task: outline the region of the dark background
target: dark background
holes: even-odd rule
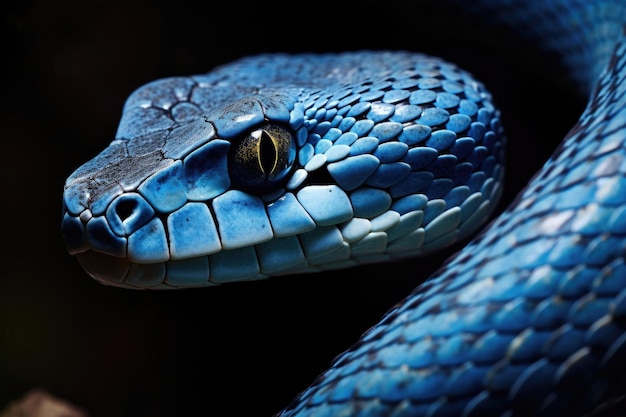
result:
[[[244,55],[262,52],[334,51],[360,49],[405,49],[431,53],[456,62],[486,83],[503,112],[503,122],[510,141],[506,203],[541,165],[576,119],[584,103],[557,70],[543,68],[550,60],[505,30],[485,26],[482,18],[463,14],[440,1],[380,3],[375,6],[320,1],[284,7],[266,2],[223,2],[219,9],[207,1],[196,6],[181,1],[156,3],[121,1],[94,2],[50,1],[9,3],[2,18],[3,61],[1,190],[2,202],[2,247],[0,262],[0,409],[32,388],[40,387],[87,410],[94,417],[190,415],[270,415],[284,407],[389,308],[423,280],[449,255],[323,274],[274,278],[264,281],[197,290],[164,292],[132,291],[105,287],[90,279],[65,251],[59,232],[63,181],[75,168],[100,151],[113,137],[125,98],[139,85],[160,77],[200,73]]]

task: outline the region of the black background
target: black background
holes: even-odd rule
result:
[[[505,30],[485,26],[481,17],[465,15],[443,2],[383,2],[371,5],[319,1],[286,7],[266,2],[222,2],[219,8],[207,1],[194,5],[178,1],[157,3],[120,1],[94,2],[50,1],[10,3],[3,18],[2,130],[2,246],[0,268],[0,408],[36,386],[83,407],[92,417],[191,415],[269,415],[280,410],[397,301],[435,270],[450,252],[424,259],[321,274],[275,278],[265,281],[186,291],[158,292],[120,290],[103,286],[90,279],[65,251],[59,231],[63,180],[78,166],[99,152],[113,137],[124,100],[133,89],[156,78],[201,73],[241,56],[262,52],[335,51],[361,49],[407,49],[435,54],[458,63],[487,84],[501,110],[510,145],[506,203],[544,162],[577,117],[584,103],[555,67],[544,68],[550,60]]]

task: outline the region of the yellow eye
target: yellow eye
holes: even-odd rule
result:
[[[294,136],[290,130],[279,125],[271,124],[265,124],[248,133],[238,140],[233,141],[229,161],[229,168],[232,182],[248,191],[255,192],[266,192],[279,187],[291,171],[296,157],[296,148]]]

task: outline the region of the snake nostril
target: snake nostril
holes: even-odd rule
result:
[[[112,231],[119,236],[128,236],[147,223],[153,218],[155,211],[147,201],[139,193],[127,193],[121,195],[111,202],[110,206],[106,209],[106,217]]]
[[[133,200],[126,199],[121,201],[115,205],[115,212],[121,221],[123,222],[129,218],[133,215],[137,207],[137,201]]]

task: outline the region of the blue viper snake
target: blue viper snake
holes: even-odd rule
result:
[[[201,75],[158,80],[141,87],[127,99],[114,142],[68,177],[64,191],[63,232],[67,248],[96,281],[119,287],[166,289],[200,287],[288,274],[322,271],[423,255],[465,239],[487,223],[501,193],[506,132],[487,87],[453,64],[431,56],[399,51],[360,51],[338,54],[262,55],[245,58]],[[626,102],[626,4],[620,1],[579,1],[526,4],[514,1],[481,2],[477,12],[505,22],[549,52],[558,54],[569,75],[589,98],[585,111],[555,152],[514,202],[433,276],[393,308],[279,414],[286,416],[560,416],[590,416],[626,397]]]

